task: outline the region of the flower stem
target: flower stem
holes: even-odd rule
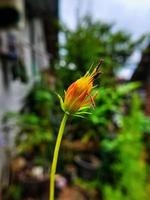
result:
[[[52,164],[51,168],[50,177],[50,189],[49,200],[54,200],[54,193],[55,179],[55,175],[57,164],[59,151],[62,138],[63,134],[67,119],[68,119],[68,115],[65,113],[60,125],[60,126],[57,138],[54,151]]]

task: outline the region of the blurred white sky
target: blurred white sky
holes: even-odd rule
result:
[[[69,27],[74,28],[76,25],[78,16],[83,16],[87,14],[91,14],[94,19],[99,19],[108,22],[115,22],[117,27],[123,29],[124,29],[130,32],[135,36],[138,36],[146,32],[150,32],[150,0],[60,0],[60,16],[62,21],[66,23]]]
[[[113,22],[116,24],[116,28],[125,30],[133,35],[133,38],[136,38],[142,35],[142,34],[150,32],[150,0],[60,0],[60,17],[63,23],[67,24],[70,28],[75,28],[77,23],[77,19],[80,17],[87,15],[85,14],[90,14],[93,18],[94,19],[99,19],[105,22]],[[131,66],[123,72],[123,75],[128,77],[132,75],[131,74],[135,66],[135,64]],[[130,60],[131,64],[132,62],[134,63],[139,61],[140,57],[137,52],[136,52]]]

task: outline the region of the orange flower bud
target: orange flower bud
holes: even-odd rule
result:
[[[94,100],[96,95],[92,95],[91,93],[93,88],[94,80],[100,73],[100,72],[99,68],[102,62],[101,60],[99,64],[94,70],[91,74],[89,71],[82,77],[70,85],[65,93],[65,99],[64,97],[63,107],[64,111],[70,113],[68,114],[73,114],[80,111],[84,107],[92,105],[93,106],[95,105]]]

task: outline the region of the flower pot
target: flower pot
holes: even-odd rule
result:
[[[71,141],[67,139],[64,139],[62,143],[62,146],[66,149],[72,151],[78,152],[82,151],[80,152],[85,152],[89,151],[92,152],[90,151],[95,152],[97,148],[97,146],[98,146],[96,142],[94,141],[83,142],[80,140]]]
[[[75,161],[77,168],[77,172],[79,176],[80,177],[86,180],[92,180],[96,178],[97,178],[99,171],[101,162],[100,161],[96,156],[92,155],[89,155],[85,154],[83,155],[79,155],[75,157]]]
[[[31,177],[26,177],[22,176],[22,178],[20,175],[19,181],[23,189],[23,196],[27,198],[28,197],[36,198],[38,197],[43,198],[43,196],[48,196],[49,182],[49,178],[48,176],[44,176],[40,181],[40,179],[36,179]]]

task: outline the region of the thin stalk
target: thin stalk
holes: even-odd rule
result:
[[[49,192],[50,192],[49,196],[49,200],[54,200],[54,194],[55,180],[55,176],[57,164],[59,151],[61,142],[65,127],[67,119],[68,119],[68,115],[65,113],[60,125],[60,126],[57,138],[54,151],[52,164],[50,174],[50,188]]]

